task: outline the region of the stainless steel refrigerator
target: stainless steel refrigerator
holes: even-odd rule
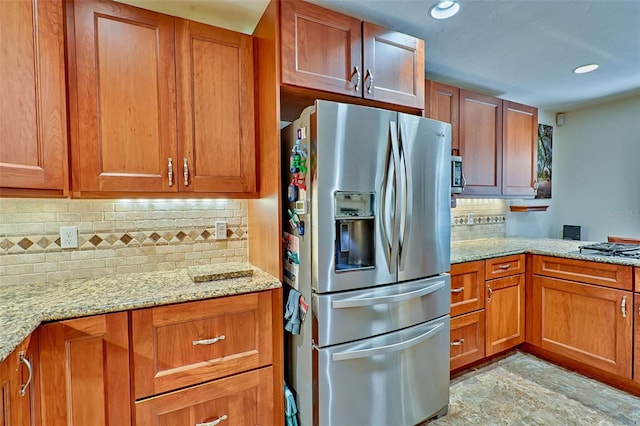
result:
[[[392,111],[317,100],[314,105],[305,109],[300,118],[283,130],[283,179],[285,195],[283,214],[285,254],[284,259],[285,293],[296,288],[310,307],[298,334],[285,333],[285,377],[295,396],[300,425],[334,426],[385,425],[413,425],[447,412],[449,395],[450,201],[450,124]]]

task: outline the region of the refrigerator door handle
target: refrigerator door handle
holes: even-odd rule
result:
[[[439,323],[428,331],[414,338],[398,343],[369,349],[350,351],[340,352],[332,354],[332,361],[341,361],[375,356],[403,350],[407,349],[420,343],[432,337],[445,329],[445,323]]]
[[[447,282],[444,281],[438,281],[430,286],[404,293],[393,295],[374,297],[366,297],[338,300],[332,301],[331,307],[337,309],[370,306],[378,304],[383,304],[396,303],[424,296],[435,292],[443,288]]]
[[[406,264],[406,258],[403,254],[403,246],[407,233],[410,232],[411,218],[407,213],[413,210],[411,193],[413,193],[412,177],[412,172],[410,168],[410,161],[406,158],[406,154],[403,145],[403,126],[401,121],[398,129],[400,153],[399,157],[400,171],[399,184],[400,182],[400,201],[401,209],[399,215],[399,230],[398,249],[399,269],[404,271]]]
[[[394,179],[393,184],[393,208],[392,223],[393,229],[391,243],[391,265],[393,265],[391,272],[395,272],[397,263],[399,240],[400,216],[402,213],[400,209],[400,200],[402,196],[400,193],[401,182],[400,184],[402,170],[400,162],[400,146],[398,138],[398,123],[394,121],[391,121],[389,126],[392,152],[393,165],[394,169],[393,175]]]
[[[387,204],[387,197],[393,197],[393,188],[389,189],[390,182],[394,177],[389,178],[392,173],[391,163],[393,155],[391,145],[388,138],[385,156],[384,171],[380,191],[379,214],[378,212],[380,230],[382,237],[383,250],[388,267],[389,273],[395,273],[395,262],[392,262],[392,254],[393,250],[392,246],[393,224],[394,219]]]

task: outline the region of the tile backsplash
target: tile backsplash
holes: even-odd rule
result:
[[[80,200],[58,199],[23,199],[1,198],[0,203],[0,285],[52,282],[75,278],[89,278],[122,273],[155,271],[222,262],[246,262],[248,257],[247,240],[247,200]],[[78,226],[78,249],[60,249],[59,231],[61,226]],[[227,221],[227,240],[215,240],[214,235],[215,221]]]
[[[457,200],[457,207],[451,209],[451,241],[459,241],[483,238],[500,237],[505,237],[506,233],[506,218],[507,206],[505,200],[497,199],[468,199],[462,198]]]

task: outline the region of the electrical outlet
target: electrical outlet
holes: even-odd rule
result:
[[[67,227],[60,227],[60,242],[61,248],[78,248],[78,228],[75,226],[69,226]]]
[[[468,219],[467,221],[468,225],[473,225],[474,223],[474,215],[473,213],[469,213],[468,215]]]
[[[215,233],[214,237],[216,240],[227,239],[227,222],[225,221],[216,221],[215,224]]]

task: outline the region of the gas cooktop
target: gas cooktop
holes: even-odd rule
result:
[[[603,243],[598,243],[580,246],[580,253],[585,254],[608,256],[621,257],[636,259],[640,259],[640,245],[636,244],[601,242]]]

